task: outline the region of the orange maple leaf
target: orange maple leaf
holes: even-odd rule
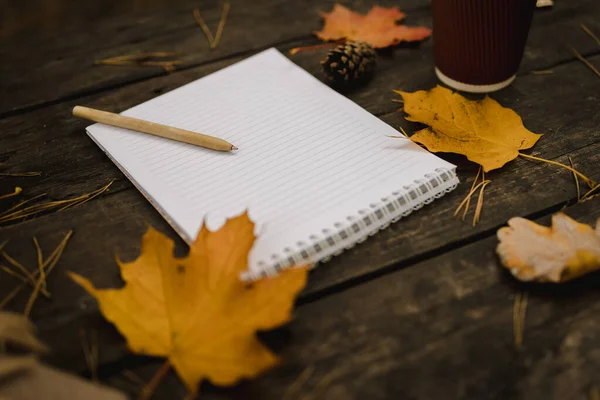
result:
[[[183,381],[191,394],[195,394],[200,381],[206,378],[218,385],[232,385],[242,378],[253,378],[278,363],[277,357],[256,338],[255,332],[281,326],[290,320],[295,298],[306,283],[307,268],[290,268],[277,276],[250,283],[240,281],[240,274],[247,269],[247,258],[254,241],[254,225],[246,214],[227,221],[221,229],[212,233],[203,225],[186,258],[177,259],[173,255],[173,241],[150,227],[143,238],[141,253],[138,259],[130,263],[119,262],[122,277],[126,284],[122,289],[98,289],[88,280],[74,273],[70,274],[73,279],[97,299],[102,313],[125,336],[130,350],[134,353],[166,357]]]
[[[325,24],[322,30],[315,34],[324,41],[344,39],[362,41],[367,43],[376,48],[383,48],[398,44],[404,41],[419,41],[431,36],[431,30],[424,27],[410,27],[396,24],[406,16],[397,7],[385,8],[376,5],[365,15],[358,14],[339,4],[335,4],[333,10],[329,13],[322,12],[321,14],[325,20]]]

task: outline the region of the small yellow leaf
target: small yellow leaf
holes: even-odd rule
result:
[[[248,283],[240,281],[240,274],[247,269],[248,254],[255,240],[254,226],[246,213],[227,221],[219,231],[211,232],[204,225],[186,258],[178,259],[173,256],[173,241],[151,228],[144,234],[140,258],[130,263],[119,263],[125,286],[120,289],[96,289],[89,280],[72,273],[72,278],[98,300],[100,308],[105,317],[115,325],[127,340],[129,348],[133,353],[167,357],[192,394],[196,392],[200,380],[209,379],[216,385],[231,385],[243,378],[252,378],[278,363],[278,358],[256,338],[256,332],[281,326],[290,320],[295,298],[306,283],[307,267],[284,270],[279,276]]]
[[[394,91],[402,96],[404,103],[404,110],[408,115],[406,120],[423,123],[428,126],[411,136],[411,140],[423,145],[431,152],[450,152],[465,155],[468,159],[481,165],[486,172],[499,168],[517,157],[520,150],[531,148],[542,135],[533,133],[525,128],[519,115],[511,109],[502,107],[499,103],[487,96],[481,101],[470,100],[441,86],[438,86],[428,91],[418,91],[413,93]]]
[[[600,218],[597,222],[596,230],[587,225],[578,223],[563,213],[558,213],[553,216],[551,228],[545,227],[523,218],[513,218],[508,221],[508,227],[504,227],[498,230],[497,235],[499,242],[496,250],[504,266],[519,280],[557,283],[573,279],[600,268]]]

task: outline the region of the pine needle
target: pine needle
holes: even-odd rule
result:
[[[90,372],[91,377],[92,381],[97,382],[98,380],[97,372],[98,366],[98,340],[97,333],[94,329],[90,331],[90,336],[89,341],[86,332],[83,328],[80,331],[81,342],[85,360],[87,367]]]
[[[140,395],[140,400],[149,400],[156,389],[171,367],[170,361],[167,359],[163,364],[157,371],[148,383],[148,384],[144,386]]]
[[[590,188],[595,188],[598,184],[578,171],[564,164],[558,162],[545,159],[525,154],[522,153],[518,153],[519,156],[535,160],[540,161],[554,165],[559,166],[568,170],[582,178]]]
[[[2,251],[2,255],[11,265],[22,273],[23,273],[27,280],[29,280],[34,286],[36,281],[35,280],[34,276],[30,273],[28,269],[26,268],[20,263],[15,259],[10,256],[4,251]]]
[[[589,400],[600,400],[600,393],[597,387],[596,386],[592,386],[590,389],[589,394]]]
[[[135,373],[130,370],[126,369],[122,371],[122,375],[133,383],[137,384],[138,386],[143,387],[146,385],[146,382]]]
[[[13,193],[9,193],[4,195],[0,195],[0,200],[7,198],[13,197],[21,193],[22,191],[23,190],[19,187],[16,187]]]
[[[127,66],[144,66],[155,67],[157,66],[162,68],[167,72],[171,72],[179,65],[183,64],[185,62],[178,60],[151,60],[154,58],[164,58],[177,56],[180,53],[168,52],[144,52],[146,53],[141,53],[119,56],[101,60],[96,60],[94,63],[98,65]]]
[[[312,375],[314,371],[314,366],[309,366],[303,370],[294,382],[289,386],[281,400],[293,399],[297,397],[296,395]]]
[[[28,278],[9,268],[5,266],[0,264],[0,269],[2,270],[9,275],[17,279],[23,283],[28,284],[30,284]]]
[[[598,185],[596,186],[584,194],[581,199],[582,201],[584,200],[588,200],[600,193],[600,185]]]
[[[475,226],[480,220],[481,213],[483,205],[484,191],[485,187],[490,183],[491,183],[491,180],[487,180],[481,185],[480,192],[479,194],[475,212],[472,225]],[[484,176],[481,177],[484,178]]]
[[[341,44],[345,42],[344,40],[340,40],[333,42],[329,42],[316,45],[298,47],[292,48],[289,52],[290,55],[294,55],[298,53],[298,52],[317,49],[330,47]]]
[[[69,239],[72,235],[73,231],[72,230],[68,232],[63,240],[52,253],[44,262],[41,268],[45,270],[46,277],[48,276],[56,264],[56,262],[52,263],[54,259],[59,253],[61,254]],[[14,298],[27,284],[23,283],[19,286],[18,286],[10,293],[0,302],[0,310]],[[40,274],[39,270],[32,274],[36,278]],[[46,270],[46,268],[50,263],[50,266]]]
[[[46,195],[47,194],[43,193],[32,198],[21,202],[7,210],[1,213],[0,214],[0,218],[8,214],[12,211],[22,206],[27,203],[37,199]]]
[[[56,210],[59,212],[71,207],[74,207],[83,204],[107,191],[114,181],[114,180],[103,187],[92,192],[71,199],[46,202],[47,203],[36,204],[26,207],[21,207],[26,203],[31,201],[44,195],[45,194],[39,195],[33,198],[20,203],[0,215],[0,223],[12,221],[25,218],[46,211]]]
[[[33,237],[33,241],[36,248],[37,259],[38,263],[38,269],[40,276],[43,280],[43,287],[45,288],[47,287],[45,269],[44,271],[43,264],[43,253],[40,246],[38,241],[37,241],[36,237]]]
[[[549,75],[554,73],[553,70],[539,70],[537,71],[532,71],[531,74],[536,75]]]
[[[600,71],[584,57],[574,48],[571,46],[567,47],[573,55],[581,61],[590,69],[600,78]]]
[[[210,30],[204,21],[200,14],[200,12],[198,8],[196,8],[193,12],[193,14],[194,18],[203,31],[208,41],[211,48],[214,41],[214,38]]]
[[[226,2],[223,7],[222,13],[221,16],[217,30],[214,40],[210,46],[211,50],[217,47],[220,42],[222,35],[227,19],[228,14],[231,6],[229,2]]]
[[[577,175],[573,172],[573,176],[575,181],[577,193],[577,197],[578,203],[581,199],[581,196],[579,180]],[[570,164],[571,168],[573,168],[573,162],[570,156],[568,157]]]
[[[527,306],[528,296],[527,292],[525,292],[516,294],[513,306],[513,325],[514,343],[516,348],[519,349],[521,348],[523,341],[523,337],[525,324],[526,310]]]
[[[600,46],[600,38],[595,35],[586,25],[582,24],[580,24],[581,29],[587,34],[594,40],[595,40],[598,45]]]
[[[473,195],[469,195],[465,198],[467,199],[465,207],[461,220],[465,219],[470,205],[471,197]],[[478,181],[480,175],[483,170],[484,169],[480,166],[478,170],[477,174],[473,182],[471,187],[470,192],[473,191]],[[460,205],[455,212],[453,216],[456,216],[460,210]],[[482,181],[484,180],[483,178]]]
[[[41,174],[41,172],[25,172],[21,173],[0,173],[0,176],[11,177],[27,177],[40,176]]]

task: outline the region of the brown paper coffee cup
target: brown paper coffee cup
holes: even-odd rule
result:
[[[433,42],[436,74],[441,81],[454,89],[470,92],[489,92],[501,89],[507,86],[514,80],[522,58],[535,6],[537,0],[432,0],[433,26]]]

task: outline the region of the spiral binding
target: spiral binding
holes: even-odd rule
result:
[[[454,169],[437,168],[434,174],[425,174],[423,179],[419,179],[386,197],[382,198],[380,202],[370,204],[368,208],[358,210],[356,215],[348,216],[345,222],[336,222],[332,228],[323,229],[320,234],[312,234],[306,241],[296,242],[295,249],[288,247],[283,249],[280,254],[272,254],[272,260],[261,260],[257,263],[261,271],[246,271],[241,278],[245,280],[253,280],[275,275],[285,269],[298,265],[305,265],[314,263],[318,258],[319,262],[327,262],[333,255],[337,255],[359,243],[395,222],[436,199],[453,190],[459,182]]]

